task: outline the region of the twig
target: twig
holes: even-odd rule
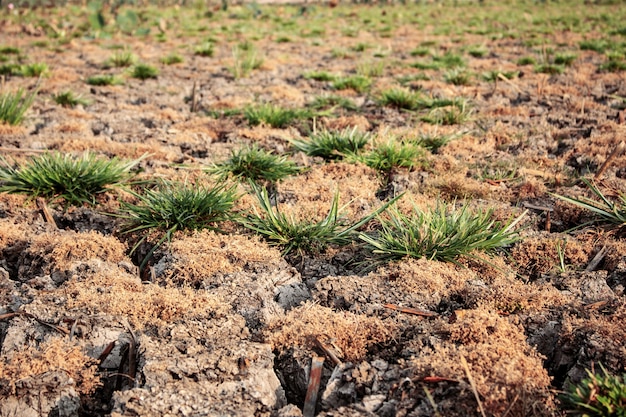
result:
[[[622,140],[615,148],[594,176],[594,180],[598,180],[603,174],[608,167],[613,161],[616,157],[620,155],[626,148],[626,143]]]
[[[608,252],[608,248],[607,246],[603,246],[589,263],[585,269],[586,272],[591,272],[597,268],[597,267],[602,261]]]
[[[473,393],[476,399],[482,416],[486,417],[486,415],[481,402],[476,386],[475,382],[470,372],[469,367],[466,360],[464,356],[461,356],[460,359],[461,364],[465,372],[471,387]]]
[[[438,408],[430,391],[424,386],[423,389],[428,400],[428,401],[433,409],[434,415],[436,417],[441,417],[441,415],[438,411]]]
[[[191,98],[191,106],[190,111],[193,113],[195,113],[197,109],[197,100],[196,91],[197,85],[196,81],[194,81],[192,89]]]
[[[320,386],[324,359],[323,357],[313,357],[312,360],[308,386],[303,409],[303,417],[312,417],[315,415],[315,411],[319,389]]]
[[[40,319],[29,313],[23,312],[13,312],[11,313],[7,313],[0,316],[0,320],[9,319],[18,316],[23,316],[34,320],[41,324],[66,335],[71,334],[68,330],[53,324],[47,322]]]
[[[313,339],[316,344],[323,352],[326,355],[333,361],[335,365],[339,365],[343,363],[342,362],[331,348],[327,347],[324,343],[319,340],[319,336],[318,338],[317,336]]]
[[[30,149],[16,148],[0,147],[0,152],[5,153],[44,153],[49,152],[48,150],[38,149]]]
[[[407,307],[401,307],[394,304],[385,304],[384,307],[390,309],[401,312],[402,313],[421,316],[426,317],[434,317],[438,316],[438,313],[434,312]]]
[[[522,90],[515,84],[505,76],[501,73],[499,73],[498,72],[497,77],[505,82],[515,89],[519,94],[522,94]]]
[[[51,225],[56,229],[58,229],[58,227],[52,215],[49,210],[45,201],[42,197],[40,197],[36,199],[36,204],[39,210],[41,211],[44,218],[47,223]]]
[[[113,341],[108,344],[100,355],[97,360],[100,365],[105,361],[115,346],[116,342],[117,341]]]

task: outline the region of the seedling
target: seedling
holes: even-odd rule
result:
[[[368,78],[374,77],[378,77],[382,76],[385,68],[385,61],[379,61],[373,62],[368,60],[367,62],[363,62],[358,64],[356,68],[356,73],[361,76]]]
[[[150,65],[146,64],[136,64],[131,73],[131,77],[136,78],[141,80],[152,79],[157,78],[158,74],[158,69]]]
[[[584,182],[598,199],[598,200],[583,197],[577,198],[573,198],[559,195],[555,195],[555,197],[590,211],[599,216],[599,220],[614,224],[622,227],[626,225],[626,194],[619,193],[618,202],[614,202],[608,199],[602,192],[593,182],[583,179]]]
[[[338,78],[337,76],[326,71],[311,71],[304,73],[303,76],[306,79],[312,79],[316,81],[322,81],[324,82],[333,81]]]
[[[413,169],[423,163],[424,149],[409,142],[399,142],[393,139],[390,139],[385,142],[377,145],[371,150],[363,155],[356,156],[353,158],[378,171],[389,174],[394,170],[401,168]]]
[[[105,68],[116,67],[120,68],[121,67],[130,67],[137,62],[137,57],[132,52],[127,50],[117,51],[105,62],[104,66]]]
[[[423,107],[424,102],[421,94],[404,89],[394,88],[382,91],[378,101],[379,104],[384,106],[395,107],[399,109],[412,110],[410,111],[417,110]]]
[[[356,154],[371,140],[371,134],[367,132],[361,132],[355,127],[351,129],[347,128],[340,131],[334,131],[324,130],[313,133],[309,140],[292,140],[291,142],[295,149],[304,153],[310,156],[321,157],[327,160],[342,159],[347,155]]]
[[[347,110],[353,111],[358,109],[357,105],[350,99],[339,95],[330,94],[328,95],[316,96],[313,100],[308,106],[310,108],[314,110],[319,110],[338,107]]]
[[[428,150],[434,154],[437,154],[441,148],[450,142],[462,136],[464,132],[453,134],[420,134],[417,138],[406,140],[412,142],[418,146],[422,147]]]
[[[37,94],[37,90],[28,95],[22,89],[18,89],[15,93],[6,92],[4,93],[0,93],[0,122],[12,125],[19,125],[23,121],[25,112],[30,108]]]
[[[64,107],[74,107],[80,105],[86,106],[90,104],[90,100],[84,98],[80,95],[76,95],[71,91],[67,91],[54,95],[53,96],[53,100],[58,104]]]
[[[498,248],[509,246],[520,239],[513,229],[525,213],[513,221],[505,225],[491,219],[493,210],[481,211],[470,210],[466,202],[459,209],[439,202],[434,209],[424,211],[415,206],[409,216],[395,209],[388,210],[388,216],[378,218],[382,228],[377,232],[359,234],[359,238],[364,241],[381,262],[397,260],[407,257],[420,258],[457,263],[460,256],[476,258],[474,251],[490,252]]]
[[[283,155],[278,155],[264,150],[255,145],[234,151],[232,151],[229,159],[221,163],[215,164],[208,171],[219,176],[221,181],[225,180],[229,175],[240,181],[252,181],[256,183],[275,183],[291,175],[296,175],[303,170]]]
[[[46,75],[49,71],[49,66],[45,63],[31,63],[33,64],[22,65],[20,69],[20,75],[27,77],[38,77]]]
[[[517,61],[517,65],[520,66],[531,65],[535,65],[537,62],[535,58],[533,57],[528,56],[520,58]]]
[[[214,44],[211,42],[204,42],[195,48],[194,53],[196,55],[204,57],[212,57],[214,54]]]
[[[367,91],[371,85],[373,81],[369,78],[361,75],[356,75],[352,76],[344,77],[339,77],[332,82],[332,87],[338,90],[351,89],[359,93],[363,93]]]
[[[264,61],[263,57],[259,55],[256,49],[251,45],[239,45],[233,48],[233,64],[229,69],[235,79],[244,78],[250,75],[253,70],[260,68]]]
[[[489,52],[489,50],[483,45],[479,45],[481,46],[476,46],[472,47],[468,50],[468,54],[473,57],[476,58],[482,58],[486,56]]]
[[[103,193],[112,188],[124,185],[132,176],[131,169],[137,165],[142,158],[131,161],[125,162],[115,158],[109,160],[88,152],[77,158],[69,154],[53,153],[46,153],[30,160],[27,164],[16,167],[11,166],[5,159],[0,159],[4,166],[0,166],[0,192],[27,194],[34,198],[41,197],[51,200],[64,200],[65,204],[70,205],[95,204],[97,195]]]
[[[178,230],[200,230],[204,229],[219,230],[216,224],[232,219],[231,210],[237,197],[234,186],[229,188],[223,185],[211,187],[197,185],[161,183],[157,188],[146,190],[145,195],[134,194],[140,204],[123,202],[121,212],[118,216],[126,220],[125,233],[142,233],[143,237],[131,249],[132,254],[146,240],[151,232],[164,233],[144,258],[140,266],[140,271],[142,271],[156,250]]]
[[[587,370],[587,377],[577,384],[570,384],[563,395],[560,398],[566,410],[576,415],[594,417],[617,416],[622,416],[626,415],[626,372],[620,376],[609,374],[601,364],[601,373],[595,373],[591,370]]]
[[[288,109],[270,104],[260,104],[255,106],[249,106],[244,109],[244,114],[250,125],[255,126],[264,123],[275,128],[283,128],[290,124],[296,120],[308,117],[312,114],[309,111],[296,109]]]
[[[448,83],[459,86],[462,85],[469,85],[471,80],[471,74],[467,71],[463,69],[459,68],[454,68],[444,73],[444,80]]]
[[[101,75],[97,75],[87,78],[86,83],[90,85],[99,86],[103,86],[118,85],[123,84],[124,80],[117,76],[109,74],[105,74]]]
[[[554,60],[554,64],[559,65],[567,66],[571,66],[576,59],[577,59],[577,55],[573,53],[569,53],[565,52],[566,53],[559,53],[555,55]]]
[[[171,65],[178,64],[184,62],[184,61],[183,57],[177,54],[171,54],[161,59],[161,62],[165,65]]]
[[[422,117],[422,120],[428,123],[442,125],[451,125],[462,124],[469,120],[472,112],[469,107],[464,101],[453,105],[444,106],[433,108],[427,116]]]
[[[261,213],[254,207],[254,214],[249,214],[242,220],[242,224],[247,228],[263,236],[270,244],[282,247],[283,256],[294,252],[301,257],[305,254],[317,254],[322,253],[330,246],[344,246],[354,242],[359,229],[384,211],[402,196],[397,197],[383,205],[379,209],[355,222],[351,223],[341,216],[342,208],[339,207],[339,196],[337,192],[334,196],[329,211],[325,218],[320,221],[306,220],[298,220],[280,211],[279,207],[271,204],[267,189],[254,187],[254,191],[258,200],[261,209]]]

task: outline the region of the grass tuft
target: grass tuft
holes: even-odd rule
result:
[[[74,107],[78,105],[86,106],[90,104],[90,100],[84,98],[80,95],[76,95],[73,91],[67,91],[54,95],[53,96],[53,100],[58,104],[64,107]]]
[[[4,166],[0,166],[0,192],[27,194],[34,198],[43,197],[49,200],[63,199],[69,205],[95,204],[97,195],[104,192],[113,187],[125,184],[132,176],[131,169],[138,164],[141,159],[125,162],[115,158],[110,160],[102,158],[92,153],[86,153],[79,157],[58,153],[47,153],[32,159],[26,164],[16,168],[8,164],[5,159],[0,159]]]
[[[137,56],[132,53],[133,52],[126,50],[121,51],[117,51],[105,62],[104,67],[106,68],[115,67],[120,68],[125,67],[129,67],[135,64],[137,60]]]
[[[12,125],[19,125],[23,121],[25,112],[28,110],[34,101],[37,91],[33,91],[30,95],[26,95],[23,89],[19,89],[14,93],[7,92],[3,93],[0,93],[0,122]]]
[[[125,233],[144,233],[143,237],[130,249],[132,254],[148,238],[149,232],[154,231],[164,234],[147,254],[141,264],[140,271],[142,271],[156,249],[172,236],[177,230],[200,230],[204,229],[219,230],[216,225],[221,222],[229,220],[233,217],[231,210],[237,197],[235,187],[217,186],[210,188],[205,186],[195,185],[163,183],[156,188],[148,190],[143,195],[135,194],[140,204],[135,204],[124,202],[119,217],[126,220]]]
[[[368,132],[361,132],[355,127],[351,129],[349,128],[340,131],[332,130],[324,130],[313,133],[309,140],[292,140],[291,142],[295,149],[313,157],[321,157],[327,160],[332,160],[341,159],[350,154],[357,154],[371,139],[371,134]]]
[[[471,256],[474,251],[490,251],[513,244],[519,237],[512,229],[522,216],[506,225],[492,220],[492,210],[476,212],[469,210],[467,203],[458,209],[440,202],[433,210],[423,211],[415,206],[408,216],[394,209],[388,211],[389,218],[379,218],[382,228],[377,232],[359,234],[359,238],[365,242],[382,263],[409,257],[451,262],[456,262],[460,256]]]
[[[123,80],[117,76],[109,74],[105,74],[101,75],[95,75],[87,78],[86,83],[90,85],[99,86],[103,86],[118,85],[123,84]]]
[[[146,64],[138,64],[134,66],[134,67],[131,73],[131,77],[136,78],[141,80],[152,79],[157,78],[159,72],[157,68],[153,66]]]
[[[575,415],[579,415],[593,417],[616,416],[621,416],[626,415],[626,373],[620,376],[609,375],[602,365],[601,367],[601,374],[587,370],[587,377],[577,384],[570,384],[563,395],[560,397],[565,409]]]
[[[626,194],[619,194],[618,203],[609,200],[595,184],[587,180],[583,180],[592,192],[599,200],[596,200],[584,197],[577,198],[573,198],[559,195],[555,195],[555,197],[590,211],[599,216],[600,220],[621,226],[626,226]]]
[[[342,77],[338,77],[332,82],[332,86],[334,89],[341,90],[351,89],[358,93],[363,93],[367,91],[370,87],[372,83],[371,79],[365,76],[359,75],[353,75],[355,76]]]
[[[283,128],[290,124],[294,121],[311,116],[310,112],[306,110],[292,109],[283,108],[269,103],[264,103],[254,106],[249,106],[244,109],[244,114],[250,125],[255,126],[263,123],[275,128]]]
[[[281,246],[283,255],[290,254],[294,252],[299,256],[306,254],[317,254],[322,253],[330,246],[344,246],[353,242],[357,238],[358,229],[383,212],[401,196],[394,198],[369,215],[355,222],[351,223],[341,216],[342,210],[339,206],[339,196],[337,192],[334,196],[328,213],[322,221],[304,220],[298,221],[293,216],[289,216],[280,211],[278,207],[273,207],[266,188],[253,187],[261,208],[262,215],[254,208],[254,214],[250,214],[241,222],[245,227],[261,235],[272,245]]]
[[[291,175],[296,175],[303,170],[283,155],[277,155],[262,149],[255,145],[234,151],[232,151],[229,159],[221,163],[215,164],[209,168],[209,172],[217,175],[223,180],[231,175],[236,179],[240,181],[247,181],[275,183]]]
[[[424,163],[424,149],[421,147],[409,142],[399,142],[393,139],[391,139],[383,143],[378,144],[371,150],[367,154],[351,156],[351,158],[383,173],[389,174],[394,170],[401,168],[412,169]]]

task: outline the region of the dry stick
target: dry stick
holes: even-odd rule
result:
[[[461,356],[460,359],[461,364],[465,372],[471,387],[474,395],[476,399],[482,416],[486,417],[478,392],[476,387],[475,382],[470,372],[469,367],[466,360],[464,356]]]
[[[593,180],[598,180],[603,174],[608,167],[613,161],[613,160],[623,152],[626,147],[626,143],[622,140],[614,149],[595,175]]]
[[[38,149],[28,149],[14,148],[0,147],[0,152],[3,153],[44,153],[49,152],[48,150]]]
[[[11,313],[7,313],[0,316],[0,320],[9,319],[18,316],[23,316],[34,320],[41,324],[66,335],[70,333],[68,330],[50,323],[44,321],[40,319],[29,313],[23,312],[13,312]]]
[[[108,344],[100,355],[97,360],[100,366],[105,361],[112,351],[115,346],[116,342],[117,341],[113,341]]]
[[[196,81],[194,81],[192,89],[191,100],[191,112],[194,113],[196,112],[197,103],[196,90],[197,86]]]
[[[56,229],[58,229],[58,227],[52,215],[49,210],[45,201],[43,198],[40,197],[36,199],[36,204],[39,210],[41,211],[44,218],[47,223],[51,225]]]
[[[434,317],[438,316],[438,313],[424,310],[419,310],[414,308],[406,307],[401,307],[394,304],[385,304],[384,307],[390,309],[401,312],[402,313],[421,316],[426,317]]]
[[[499,73],[498,72],[497,77],[505,82],[511,86],[520,94],[522,93],[522,90],[515,84],[505,76],[501,73]]]
[[[608,252],[608,248],[607,246],[603,246],[589,263],[585,269],[586,272],[591,272],[597,268],[597,267],[602,261]]]
[[[315,414],[315,409],[321,380],[324,358],[322,357],[313,357],[312,359],[311,368],[308,386],[303,409],[303,417],[313,417]]]
[[[329,348],[323,343],[319,340],[319,337],[314,337],[314,341],[319,348],[336,364],[334,365],[338,365],[342,364],[342,362],[333,351],[333,350]]]

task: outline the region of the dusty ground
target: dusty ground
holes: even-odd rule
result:
[[[512,218],[529,206],[517,245],[490,257],[490,265],[464,258],[456,265],[422,259],[406,259],[364,272],[348,261],[363,254],[353,247],[293,261],[256,236],[236,228],[226,236],[211,232],[179,233],[155,255],[150,279],[139,279],[136,257],[128,256],[132,238],[120,233],[119,219],[105,215],[130,196],[110,192],[94,207],[68,208],[51,204],[55,225],[46,222],[37,206],[25,196],[0,194],[0,416],[78,415],[147,416],[301,415],[312,356],[324,356],[325,362],[317,410],[320,416],[432,416],[459,416],[480,415],[479,404],[468,382],[473,379],[486,416],[562,415],[556,396],[568,381],[575,382],[600,363],[615,374],[626,370],[626,254],[623,233],[599,225],[565,232],[589,220],[591,215],[553,197],[587,195],[581,176],[591,177],[625,135],[626,72],[599,71],[607,59],[603,53],[579,49],[582,39],[609,39],[624,48],[624,6],[571,4],[503,6],[488,3],[483,6],[356,6],[260,7],[144,9],[139,26],[151,29],[148,35],[120,33],[107,9],[104,35],[85,23],[90,12],[79,7],[0,16],[0,45],[20,48],[20,55],[4,54],[5,62],[46,62],[51,70],[40,82],[38,96],[21,127],[0,126],[0,148],[8,160],[24,161],[44,150],[135,158],[148,153],[139,176],[213,183],[203,169],[227,157],[230,151],[252,143],[289,156],[309,171],[279,183],[276,191],[285,208],[301,216],[324,214],[337,188],[343,201],[353,201],[347,214],[355,219],[394,193],[408,192],[398,205],[433,206],[437,200],[471,199],[477,207],[492,207],[500,219]],[[282,129],[250,125],[237,109],[258,101],[299,108],[328,93],[353,99],[357,110],[335,109],[315,120],[316,128],[358,127],[380,137],[455,134],[459,137],[425,157],[428,163],[409,172],[400,170],[385,188],[376,170],[344,162],[328,163],[293,152],[289,139],[308,136],[314,120],[300,121]],[[401,84],[434,98],[467,98],[471,118],[458,125],[429,124],[419,114],[379,105],[380,92]],[[348,75],[379,67],[369,91],[334,90],[329,82],[305,78],[312,70]],[[103,68],[105,61],[122,46],[161,71],[156,79],[134,80],[124,68]],[[461,55],[471,76],[467,85],[455,85],[444,80],[445,69],[419,69],[411,64],[426,63],[447,52]],[[251,42],[264,58],[261,67],[236,80],[232,74],[234,45]],[[626,155],[620,155],[608,168],[598,184],[611,196],[626,192]],[[557,53],[575,53],[575,58],[562,74],[539,74],[532,65],[517,65],[521,56],[549,62]],[[68,90],[82,94],[91,104],[67,109],[54,103],[52,95]],[[121,75],[126,82],[116,86],[89,86],[85,79],[103,73]],[[34,88],[37,78],[6,76],[3,89]],[[208,38],[215,44],[214,57],[195,56],[195,47]],[[519,72],[518,77],[490,82],[481,76],[490,71]],[[592,272],[584,269],[603,246],[609,252]],[[394,310],[388,304],[433,312],[427,317]],[[165,66],[159,59],[175,52],[184,62]],[[336,365],[316,341],[334,350],[340,362]]]

